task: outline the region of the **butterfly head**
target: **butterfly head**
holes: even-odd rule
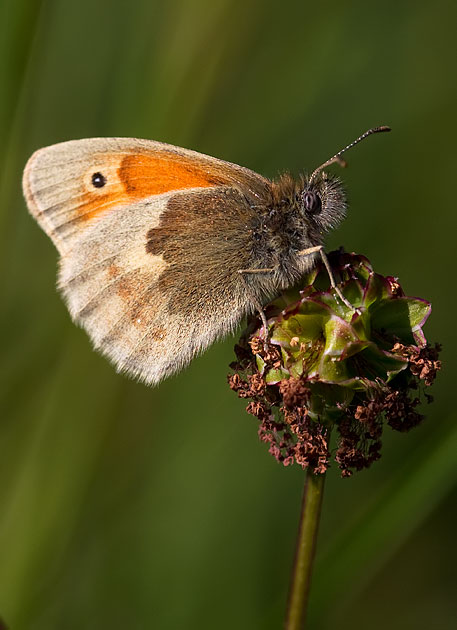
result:
[[[346,214],[347,203],[345,191],[341,180],[337,177],[322,171],[313,178],[304,175],[300,196],[301,209],[304,216],[309,222],[315,224],[321,232],[326,232],[335,227],[343,220]]]

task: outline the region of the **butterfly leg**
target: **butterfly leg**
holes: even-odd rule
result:
[[[305,256],[310,255],[315,253],[319,253],[322,260],[325,266],[330,280],[330,284],[332,288],[343,303],[349,308],[354,311],[359,312],[344,296],[335,281],[331,267],[326,254],[325,253],[323,246],[319,245],[321,246],[316,246],[305,249],[298,252],[300,256]]]
[[[237,270],[243,280],[252,302],[256,308],[260,316],[265,332],[265,341],[268,342],[268,338],[269,332],[267,320],[261,303],[253,293],[246,279],[246,275],[251,274],[257,274],[262,273],[266,274],[275,272],[276,268],[262,268],[258,269],[243,269]]]

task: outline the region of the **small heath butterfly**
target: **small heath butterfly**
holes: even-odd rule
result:
[[[29,210],[57,247],[60,255],[59,286],[74,321],[86,329],[95,347],[112,360],[116,368],[152,385],[180,369],[217,338],[234,330],[242,318],[258,309],[266,331],[266,321],[262,306],[280,291],[291,286],[321,258],[327,267],[332,285],[342,300],[346,301],[336,286],[323,249],[324,235],[345,217],[346,199],[340,179],[323,170],[333,162],[344,163],[340,155],[369,135],[389,130],[388,126],[371,129],[308,175],[295,179],[286,173],[273,182],[248,169],[189,150],[153,141],[125,138],[93,138],[60,143],[35,152],[26,165],[22,185]]]

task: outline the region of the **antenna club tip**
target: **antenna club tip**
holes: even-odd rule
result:
[[[376,130],[376,131],[381,132],[389,132],[391,131],[391,127],[384,125],[377,127]]]

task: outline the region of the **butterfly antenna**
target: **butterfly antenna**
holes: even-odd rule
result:
[[[341,155],[369,136],[376,133],[385,132],[391,131],[391,128],[387,126],[379,126],[368,130],[344,148],[338,152],[336,154],[314,170],[309,179],[309,185],[315,177],[321,170],[330,165],[334,163],[340,164],[340,166],[345,167],[346,163],[342,158],[341,160]]]

